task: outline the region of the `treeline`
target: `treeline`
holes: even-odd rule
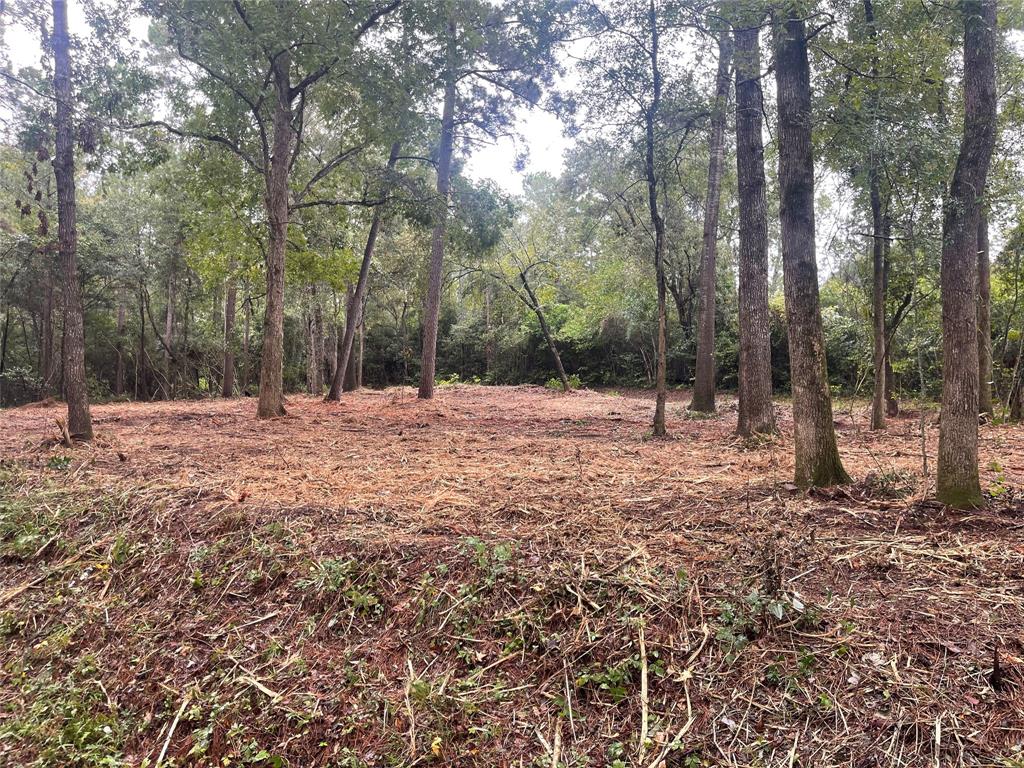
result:
[[[739,391],[739,433],[747,437],[776,431],[772,392],[793,393],[798,484],[844,482],[832,421],[833,392],[872,395],[871,427],[881,429],[906,397],[942,399],[939,496],[953,504],[978,504],[977,418],[1020,418],[1020,306],[1022,93],[1021,10],[984,0],[937,5],[905,0],[882,3],[658,0],[634,3],[558,0],[293,2],[145,0],[123,7],[85,1],[83,26],[68,36],[66,0],[12,0],[0,9],[6,30],[34,31],[44,51],[40,66],[2,67],[5,144],[2,150],[0,403],[11,405],[55,395],[68,400],[68,437],[90,437],[89,400],[252,395],[260,419],[283,414],[285,392],[307,391],[335,399],[356,386],[416,385],[425,399],[444,381],[652,387],[657,392],[653,432],[666,435],[665,402],[669,386],[693,387],[692,410],[714,412],[717,390]],[[559,177],[534,173],[515,196],[465,172],[473,149],[513,134],[525,107],[558,113],[574,141]],[[149,40],[131,44],[130,25],[147,19]]]

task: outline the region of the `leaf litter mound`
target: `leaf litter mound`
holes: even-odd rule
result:
[[[491,766],[1024,765],[1024,521],[1015,491],[1024,473],[1021,427],[982,428],[983,480],[993,499],[986,509],[961,514],[923,500],[917,413],[897,418],[883,434],[868,432],[862,403],[836,409],[841,452],[855,485],[805,494],[791,486],[791,412],[779,405],[783,436],[753,447],[735,439],[735,404],[727,401],[714,419],[691,418],[682,392],[669,399],[670,440],[648,439],[652,398],[644,392],[558,394],[535,387],[456,386],[422,403],[409,388],[347,394],[339,405],[293,396],[285,418],[258,423],[248,399],[95,406],[96,442],[69,450],[56,439],[57,406],[7,411],[1,438],[4,488],[0,514],[0,765]],[[933,457],[937,429],[929,424],[926,444]]]

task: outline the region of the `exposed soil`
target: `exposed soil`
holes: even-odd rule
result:
[[[426,764],[583,766],[814,765],[1024,765],[1024,515],[1015,495],[1024,478],[1024,427],[984,426],[982,432],[983,485],[994,495],[989,507],[964,514],[922,500],[920,425],[915,412],[892,421],[885,433],[870,433],[863,403],[836,408],[840,449],[854,486],[805,494],[792,486],[790,410],[780,406],[783,437],[753,448],[734,438],[735,404],[726,398],[716,419],[688,419],[685,393],[673,393],[668,410],[670,440],[648,439],[653,400],[648,392],[558,394],[540,388],[456,386],[424,404],[411,388],[347,394],[339,405],[292,396],[286,418],[257,423],[251,399],[95,406],[96,443],[69,450],[57,444],[58,404],[0,413],[4,488],[0,504],[0,765],[155,765],[211,765],[369,766]],[[929,415],[926,443],[933,459],[938,429]]]

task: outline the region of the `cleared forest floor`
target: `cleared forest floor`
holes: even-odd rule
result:
[[[538,388],[457,386],[422,404],[411,389],[356,392],[338,405],[292,396],[287,418],[256,423],[251,399],[95,406],[96,442],[70,451],[56,443],[58,406],[0,412],[0,766],[174,765],[317,766],[479,765],[484,766],[1024,765],[1024,497],[1024,427],[986,426],[982,429],[983,484],[994,496],[988,509],[958,514],[921,500],[917,413],[895,419],[884,434],[869,433],[863,404],[837,407],[840,450],[855,485],[807,495],[792,488],[789,408],[780,406],[784,435],[754,449],[734,439],[735,402],[726,398],[716,419],[688,419],[683,392],[671,396],[668,440],[649,440],[650,393],[555,393]],[[934,458],[937,426],[928,425],[928,451]]]

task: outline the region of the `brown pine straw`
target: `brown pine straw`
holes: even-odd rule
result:
[[[77,505],[38,555],[0,559],[0,611],[22,623],[0,651],[3,666],[67,674],[87,654],[117,716],[133,723],[120,745],[130,764],[157,757],[200,765],[235,756],[248,740],[295,765],[330,765],[354,755],[368,764],[528,765],[688,765],[1018,765],[1024,758],[1024,523],[1016,493],[1024,473],[1021,427],[982,427],[983,486],[999,494],[986,509],[959,513],[920,499],[918,413],[905,413],[883,433],[870,433],[865,403],[837,405],[840,450],[854,486],[806,494],[791,487],[790,409],[779,406],[782,437],[753,447],[734,439],[735,404],[726,398],[718,419],[688,419],[685,393],[673,393],[668,412],[670,440],[648,439],[653,400],[645,393],[549,392],[539,387],[442,387],[432,402],[418,401],[412,388],[347,393],[339,405],[291,396],[286,418],[257,423],[251,399],[94,406],[95,443],[69,451],[58,444],[59,405],[4,412],[0,444],[15,498],[29,500],[39,512]],[[749,640],[732,638],[726,605],[741,609],[754,589],[788,602],[780,620],[758,607]],[[0,680],[0,725],[26,715],[35,695],[8,676]],[[310,584],[322,562],[348,563],[346,587],[334,593]],[[27,738],[0,747],[0,760],[33,760],[39,744]],[[58,628],[72,633],[58,654],[38,650]],[[112,554],[118,536],[132,545],[124,563]],[[210,728],[203,758],[187,756]],[[63,472],[48,463],[65,454],[72,462]],[[934,453],[937,428],[929,427],[926,443]],[[359,606],[371,594],[380,606]]]

